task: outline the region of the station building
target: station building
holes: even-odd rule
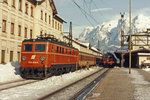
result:
[[[58,14],[54,3],[53,0],[1,0],[0,3],[0,63],[6,63],[12,61],[20,61],[21,49],[21,44],[24,39],[36,38],[36,37],[40,35],[49,34],[54,35],[56,39],[62,40],[63,36],[62,37],[63,23],[64,21]]]
[[[146,29],[148,30],[145,32],[139,32],[135,34],[132,34],[131,37],[131,67],[141,68],[143,65],[150,66],[150,29]],[[115,52],[116,56],[121,59],[121,54],[123,54],[123,60],[124,64],[123,62],[124,67],[128,67],[129,65],[129,52]],[[128,46],[129,44],[129,40],[130,40],[128,35]]]

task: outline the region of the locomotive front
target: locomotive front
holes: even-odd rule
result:
[[[43,76],[47,74],[45,73],[47,69],[48,65],[47,61],[48,57],[48,53],[47,55],[48,49],[48,42],[35,42],[25,41],[22,43],[21,58],[21,65],[20,70],[22,77],[26,78],[31,77],[43,77]]]

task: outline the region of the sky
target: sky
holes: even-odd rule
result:
[[[129,18],[129,0],[54,0],[55,5],[59,15],[68,23],[66,23],[63,24],[64,30],[63,28],[64,32],[68,32],[69,30],[69,25],[70,21],[72,21],[73,37],[76,38],[78,37],[80,33],[84,30],[85,27],[94,27],[107,21],[118,18],[119,20],[120,16],[120,12],[123,13],[125,13],[125,17],[126,19]],[[132,12],[132,16],[136,16],[139,14],[143,14],[147,16],[150,16],[150,0],[131,0],[132,3],[131,8]]]

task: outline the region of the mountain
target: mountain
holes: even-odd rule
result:
[[[120,44],[121,36],[121,21],[122,23],[121,19],[117,20],[119,19],[113,19],[115,20],[108,21],[96,26],[97,27],[86,27],[83,31],[79,36],[79,40],[83,42],[87,42],[91,44],[92,46],[97,47],[98,47],[98,40],[99,42],[99,48],[102,52],[102,53],[106,52],[110,51],[108,52],[114,51],[118,48],[120,48],[121,42]],[[149,16],[145,16],[141,14],[137,16],[132,19],[132,34],[136,33],[137,32],[142,32],[148,30],[146,29],[150,27],[150,18]],[[125,36],[127,34],[129,34],[129,21],[125,19],[123,22],[124,32]]]

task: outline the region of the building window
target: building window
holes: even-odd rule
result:
[[[41,20],[43,20],[43,11],[41,9]]]
[[[54,29],[54,18],[52,21],[52,26]]]
[[[45,22],[47,22],[47,13],[45,13]]]
[[[58,31],[59,29],[59,22],[58,24]]]
[[[22,11],[22,0],[19,0],[18,6],[20,11]]]
[[[10,51],[10,62],[13,61],[13,51]]]
[[[12,0],[12,7],[16,8],[15,7],[15,0]]]
[[[32,32],[32,29],[30,29],[30,38],[31,40],[33,36]]]
[[[14,23],[11,23],[11,34],[14,34]]]
[[[21,25],[18,25],[18,36],[21,36]]]
[[[26,2],[25,7],[25,13],[28,14],[28,4]]]
[[[5,63],[5,50],[2,50],[1,53],[1,63]]]
[[[31,17],[33,17],[33,7],[31,5]]]
[[[6,32],[6,20],[3,20],[2,25],[2,31],[5,32]]]
[[[51,16],[49,14],[49,24],[51,24]]]
[[[17,52],[18,58],[18,62],[20,62],[20,52],[19,51]]]
[[[62,31],[62,25],[60,25],[60,31]]]
[[[4,3],[8,3],[7,0],[3,0]]]
[[[24,38],[27,38],[27,28],[25,26],[25,31]]]
[[[40,32],[40,36],[42,36],[42,29]]]
[[[55,29],[57,29],[57,22],[55,20]]]

